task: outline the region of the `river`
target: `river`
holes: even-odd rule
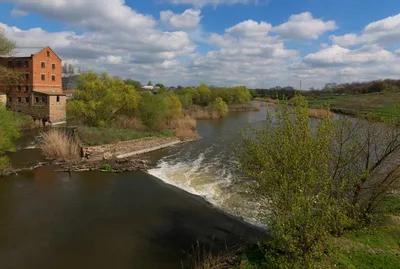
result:
[[[139,172],[112,174],[95,172],[73,173],[57,173],[46,167],[29,172],[0,179],[0,268],[26,268],[30,269],[63,268],[177,268],[187,267],[197,241],[208,250],[217,251],[239,243],[255,242],[263,236],[263,231],[258,226],[263,226],[263,217],[259,214],[257,200],[240,188],[238,182],[242,180],[235,171],[233,150],[240,136],[240,129],[260,124],[265,120],[265,107],[259,112],[248,112],[232,113],[222,120],[198,121],[197,129],[203,139],[152,153],[147,155],[155,166],[147,172]],[[18,144],[19,151],[12,155],[14,166],[26,166],[43,158],[31,138],[36,133],[27,133]]]

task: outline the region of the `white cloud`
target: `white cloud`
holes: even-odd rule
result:
[[[317,66],[325,66],[350,65],[369,64],[383,62],[389,62],[395,59],[394,54],[388,51],[376,46],[366,46],[356,50],[351,50],[341,47],[337,45],[332,46],[318,52],[305,56],[303,60],[306,64]]]
[[[160,19],[167,27],[175,29],[193,29],[198,27],[201,19],[201,10],[187,9],[181,14],[176,14],[169,10],[160,12]]]
[[[252,37],[253,36],[266,36],[271,29],[272,25],[268,23],[264,22],[257,23],[257,22],[252,20],[248,20],[243,22],[242,22],[230,28],[226,29],[226,32],[233,35],[242,36]]]
[[[200,10],[190,9],[180,14],[169,12],[160,14],[160,19],[172,30],[164,31],[160,28],[160,22],[152,17],[140,13],[125,5],[124,0],[6,0],[14,4],[15,12],[32,13],[61,22],[71,30],[49,32],[41,28],[23,29],[2,24],[7,36],[16,41],[18,46],[51,46],[64,61],[75,64],[85,70],[93,70],[136,79],[145,82],[149,80],[162,82],[166,85],[195,85],[201,82],[217,85],[232,85],[243,84],[249,87],[269,87],[279,85],[298,86],[301,79],[305,88],[311,86],[321,86],[328,82],[346,82],[391,77],[397,77],[400,72],[400,49],[392,52],[382,44],[376,45],[372,42],[357,49],[351,49],[336,45],[330,46],[318,40],[321,49],[302,58],[299,51],[287,48],[285,42],[290,39],[313,39],[336,27],[335,22],[315,19],[308,12],[291,16],[287,22],[276,27],[265,21],[247,20],[226,28],[224,34],[206,33],[200,24],[201,16]],[[382,36],[381,30],[396,38],[393,33],[397,31],[395,20],[391,19],[382,23],[371,24],[368,28],[368,33]],[[195,42],[201,43],[206,42],[211,45],[206,53],[200,53]],[[343,38],[348,43],[360,44],[356,34],[350,34]],[[187,1],[192,3],[196,2],[203,5],[213,3],[234,3],[229,1]],[[189,33],[172,29],[189,30]]]
[[[11,12],[11,16],[14,17],[22,17],[27,15],[27,12],[16,9],[13,9]]]
[[[335,21],[324,21],[320,19],[314,19],[310,12],[305,12],[300,14],[290,16],[288,21],[278,26],[273,28],[273,31],[278,33],[282,38],[287,39],[318,39],[320,35],[328,31],[333,30],[337,28]]]
[[[383,45],[390,45],[395,44],[400,42],[400,14],[390,17],[371,23],[364,28],[363,32],[359,35],[354,33],[348,34],[341,36],[331,36],[332,43],[344,46],[351,46],[366,43],[378,44]]]
[[[268,2],[267,0],[162,0],[162,2],[167,2],[173,4],[182,4],[191,5],[196,7],[200,7],[208,5],[212,5],[214,6],[221,5],[225,5],[246,4],[257,4],[261,2],[261,3]]]

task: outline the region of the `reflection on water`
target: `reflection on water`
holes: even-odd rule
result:
[[[266,107],[259,112],[233,113],[222,121],[198,121],[198,132],[202,138],[201,140],[170,149],[158,161],[155,168],[148,170],[149,173],[161,179],[167,183],[173,185],[193,194],[201,196],[219,208],[236,216],[243,218],[250,223],[262,226],[264,225],[264,216],[259,201],[255,200],[250,193],[244,193],[245,190],[240,187],[237,182],[243,180],[235,169],[234,148],[240,138],[240,131],[251,126],[256,126],[265,122],[266,114]]]
[[[93,172],[83,173],[55,173],[43,167],[32,172],[6,178],[0,181],[0,269],[23,269],[102,268],[181,268],[181,263],[186,264],[191,247],[198,241],[215,250],[219,250],[242,241],[246,242],[260,236],[260,231],[214,209],[202,200],[192,197],[180,190],[162,183],[149,175],[141,172],[132,173],[110,174]]]

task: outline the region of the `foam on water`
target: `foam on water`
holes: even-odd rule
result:
[[[213,152],[213,146],[200,153],[194,159],[189,157],[190,153],[184,149],[172,155],[167,156],[160,160],[155,168],[148,170],[148,173],[162,180],[166,183],[182,189],[192,194],[197,195],[202,197],[217,207],[229,213],[241,218],[254,225],[263,226],[262,216],[260,214],[260,206],[258,203],[236,191],[233,184],[235,180],[231,162],[226,163],[221,161],[227,155],[219,151],[216,155]]]

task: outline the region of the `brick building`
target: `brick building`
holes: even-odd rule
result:
[[[4,81],[0,81],[0,93],[5,93],[7,97],[7,107],[15,111],[30,114],[36,119],[41,119],[53,123],[65,122],[66,118],[66,98],[62,90],[62,60],[48,47],[44,48],[17,48],[11,57],[0,57],[0,64],[14,70],[14,72],[19,73],[21,77],[19,84],[15,85],[6,84]]]

